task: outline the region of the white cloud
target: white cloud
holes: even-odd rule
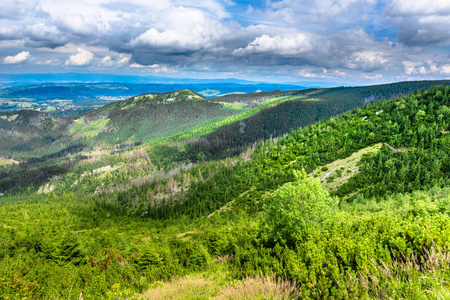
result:
[[[162,67],[154,70],[155,73],[163,72],[161,73],[170,73],[175,71],[171,70],[170,70],[165,66]]]
[[[381,69],[386,70],[396,65],[393,62],[400,56],[404,55],[403,47],[386,40],[382,41],[378,41],[374,40],[374,36],[367,34],[362,28],[358,28],[328,35],[323,35],[310,32],[284,32],[283,34],[273,35],[264,34],[256,38],[246,46],[233,50],[232,54],[238,59],[242,56],[246,63],[251,63],[255,65],[265,65],[278,66],[282,65],[301,66],[308,66],[329,69],[328,76],[344,76],[346,75],[332,74],[333,70],[340,69],[340,72],[345,72],[345,69],[364,70],[362,71],[370,72]]]
[[[417,15],[432,14],[450,14],[450,2],[447,0],[433,0],[432,3],[426,1],[420,0],[392,0],[388,8],[392,14],[409,15],[413,14]]]
[[[450,64],[445,64],[447,65],[443,65],[441,68],[440,73],[443,74],[449,75],[450,73]]]
[[[210,0],[178,0],[177,2],[176,0],[176,5],[194,7],[207,10],[210,13],[216,16],[217,18],[222,19],[227,18],[232,16],[227,12],[227,11],[224,5],[220,1]],[[233,5],[233,1],[227,0],[229,1],[222,1],[227,3],[224,3],[228,5]]]
[[[130,68],[139,69],[149,69],[156,73],[162,72],[163,73],[171,73],[176,72],[173,70],[166,67],[168,66],[161,66],[158,64],[147,65],[143,65],[136,63],[134,63],[130,65]]]
[[[120,65],[128,64],[131,59],[131,55],[120,54],[119,58],[117,63]]]
[[[440,78],[449,73],[447,49],[436,45],[450,44],[450,0],[437,0],[430,2],[419,0],[274,0],[261,1],[245,13],[246,6],[238,1],[226,0],[94,0],[73,2],[66,0],[2,0],[0,4],[0,57],[35,48],[27,66],[33,71],[48,65],[64,64],[74,66],[92,65],[97,67],[130,68],[137,72],[169,72],[177,70],[220,74],[244,69],[244,73],[262,77],[266,74],[293,74],[302,76],[334,78],[369,75],[381,73],[386,77],[395,73],[415,77],[426,74],[428,78]],[[17,60],[14,55],[2,62]],[[412,61],[414,65],[406,65],[403,61]],[[398,40],[391,36],[398,32]],[[329,69],[325,73],[321,68]],[[427,62],[431,57],[434,62]],[[384,37],[383,32],[390,33]]]
[[[450,75],[450,64],[445,64],[438,66],[437,64],[430,60],[426,61],[428,68],[420,62],[417,62],[405,61],[402,63],[404,68],[404,71],[405,75],[410,75],[419,74],[423,75],[431,73],[432,74],[437,74]]]
[[[317,77],[317,75],[313,73],[308,72],[304,70],[301,70],[299,73],[300,76],[308,78],[313,78]]]
[[[220,22],[212,18],[203,11],[196,9],[180,7],[176,7],[167,12],[167,15],[155,27],[151,28],[130,42],[131,47],[150,46],[159,49],[159,51],[166,53],[182,51],[193,51],[212,48],[219,42],[221,38],[230,33]]]
[[[45,38],[47,34],[48,35],[50,34],[52,35],[56,35],[60,34],[60,33],[56,26],[52,25],[49,25],[42,22],[40,22],[26,27],[26,32],[30,35],[37,38]]]
[[[268,8],[261,12],[264,18],[278,22],[282,21],[297,26],[298,28],[319,27],[326,28],[331,32],[336,28],[332,24],[344,23],[349,24],[353,24],[367,19],[367,14],[373,11],[378,0],[311,0],[307,1],[285,0],[268,0],[266,6]]]
[[[131,58],[131,55],[125,54],[120,54],[118,55],[114,54],[113,56],[109,55],[104,56],[99,62],[100,67],[101,66],[108,67],[118,67],[123,66],[128,64]],[[133,68],[139,68],[138,64],[134,64]],[[144,67],[146,66],[141,66]]]
[[[384,78],[383,77],[383,75],[381,74],[372,74],[374,75],[367,74],[363,74],[363,78],[371,80],[378,79]]]
[[[151,69],[159,68],[159,64],[147,65],[143,65],[136,63],[134,63],[129,66],[132,68],[153,68]]]
[[[24,17],[28,13],[33,11],[35,12],[39,12],[38,5],[39,1],[35,0],[2,0],[0,3],[0,19],[20,19]]]
[[[37,61],[36,64],[39,65],[57,65],[61,64],[61,61],[58,59],[49,59],[47,60],[41,61]]]
[[[430,71],[434,73],[439,71],[436,65],[433,61],[429,60],[427,62],[428,66],[429,64]]]
[[[41,22],[31,25],[27,26],[24,31],[24,34],[26,38],[26,45],[37,48],[44,47],[53,48],[65,45],[68,40],[58,29],[55,25],[51,25]]]
[[[64,30],[71,32],[76,35],[83,36],[95,35],[100,34],[104,34],[111,27],[106,23],[101,20],[100,16],[90,17],[84,16],[86,15],[77,14],[75,15],[66,15],[62,18],[57,21],[58,25]]]
[[[28,51],[23,51],[14,56],[9,56],[5,57],[4,62],[4,64],[16,64],[24,62],[29,59],[31,55],[30,54]]]
[[[347,76],[347,73],[339,70],[334,70],[333,73],[335,75],[343,77],[343,76]]]
[[[303,69],[298,72],[298,75],[308,78],[315,78],[317,77],[322,78],[326,78],[331,76],[328,74],[328,70],[324,68],[316,69],[310,68],[306,68],[308,69]]]
[[[13,40],[19,38],[17,37],[21,37],[21,27],[17,26],[0,26],[0,40]]]
[[[112,62],[111,56],[106,56],[101,59],[100,64],[106,67],[110,67],[114,65],[113,60]]]
[[[416,68],[415,68],[417,64],[418,63],[414,63],[410,61],[405,61],[401,64],[403,64],[404,71],[406,75],[410,75],[416,73],[417,73]]]
[[[265,34],[259,37],[258,37],[244,48],[240,48],[233,51],[233,54],[239,56],[252,54],[256,54],[267,53],[285,56],[295,56],[303,54],[311,51],[314,49],[313,44],[313,40],[312,36],[302,33],[300,33],[292,37],[282,37],[278,35],[273,37],[271,37]]]
[[[388,59],[386,58],[384,53],[375,51],[363,51],[361,52],[356,52],[351,55],[348,65],[349,68],[354,69],[373,70],[382,68],[388,63]]]
[[[91,52],[84,49],[80,47],[80,48],[77,49],[78,53],[76,54],[71,55],[67,61],[65,63],[66,65],[81,66],[85,66],[90,64],[94,58],[94,54]]]
[[[418,73],[423,75],[426,74],[427,74],[426,68],[423,66],[422,66],[418,68]]]
[[[428,73],[426,68],[420,63],[408,61],[404,61],[402,64],[404,69],[405,75],[409,75],[418,74],[424,75]],[[439,70],[434,66],[435,67],[430,67],[430,72],[436,72]]]

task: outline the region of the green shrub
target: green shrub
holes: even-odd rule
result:
[[[269,230],[269,239],[274,243],[293,245],[297,240],[301,240],[307,236],[315,226],[320,226],[323,221],[329,217],[337,206],[337,199],[330,197],[329,193],[322,188],[320,181],[316,178],[307,177],[306,173],[303,169],[302,171],[293,171],[297,181],[286,184],[277,190],[274,198],[267,210],[267,216],[263,227]]]
[[[203,269],[209,265],[211,259],[210,255],[207,250],[202,244],[198,244],[196,248],[194,248],[194,250],[190,258],[190,262],[191,266],[194,270],[199,270]]]

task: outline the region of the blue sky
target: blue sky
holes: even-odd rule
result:
[[[97,72],[175,77],[206,78],[235,78],[276,82],[333,82],[351,84],[371,84],[407,80],[450,78],[450,0],[313,0],[243,1],[221,0],[91,0],[87,1],[41,0],[2,0],[0,4],[0,73]]]

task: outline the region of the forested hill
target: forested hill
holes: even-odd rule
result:
[[[281,136],[296,128],[305,126],[339,114],[371,102],[382,99],[389,99],[409,94],[415,91],[420,91],[435,85],[448,83],[443,79],[442,81],[426,81],[404,82],[389,84],[358,87],[344,87],[321,89],[310,89],[298,91],[278,91],[258,93],[243,95],[230,95],[211,99],[217,101],[233,101],[250,105],[269,98],[287,94],[294,100],[285,102],[274,107],[270,107],[253,116],[219,128],[215,131],[198,139],[189,142],[192,148],[205,152],[216,158],[239,153],[254,142]]]
[[[255,93],[244,95],[230,95],[213,99],[207,99],[189,90],[183,90],[175,92],[144,94],[110,104],[96,110],[72,118],[56,117],[44,112],[23,111],[2,113],[0,117],[0,130],[4,137],[0,144],[0,157],[7,158],[6,162],[19,161],[20,165],[8,170],[0,169],[0,193],[15,187],[35,186],[55,175],[63,174],[73,162],[67,163],[75,155],[79,159],[91,155],[92,150],[109,152],[144,144],[154,144],[167,142],[186,143],[182,148],[172,147],[171,153],[181,153],[177,159],[187,164],[212,159],[218,159],[237,155],[256,142],[281,136],[298,127],[305,126],[385,97],[410,93],[417,89],[431,85],[437,81],[425,81],[423,82],[406,82],[384,85],[348,88],[312,89],[297,91],[278,91]],[[155,148],[165,153],[164,147]]]
[[[246,103],[250,105],[254,105],[268,99],[278,97],[284,96],[288,96],[298,92],[298,90],[286,91],[278,90],[273,91],[260,92],[248,93],[239,93],[235,94],[235,93],[209,98],[209,100],[219,102],[231,102]]]
[[[126,100],[115,102],[98,109],[77,117],[69,132],[72,136],[76,135],[87,139],[89,143],[95,145],[99,142],[106,147],[124,143],[143,143],[156,140],[160,140],[205,124],[213,120],[233,116],[243,111],[236,109],[225,109],[222,104],[213,102],[194,92],[187,90],[175,91],[177,92],[146,94],[133,97]]]
[[[0,155],[12,155],[12,152],[30,151],[37,148],[50,144],[64,135],[71,121],[65,118],[52,116],[51,114],[36,111],[24,110],[14,112],[0,113]]]
[[[188,90],[182,90],[176,92],[147,94],[136,96],[122,101],[118,101],[89,112],[71,118],[67,117],[59,117],[43,112],[27,110],[0,113],[0,132],[3,138],[0,142],[0,156],[12,156],[23,162],[24,158],[32,157],[37,158],[41,155],[51,155],[75,144],[91,148],[121,148],[122,144],[133,145],[166,138],[190,129],[201,126],[213,120],[221,119],[241,113],[241,109],[227,109],[224,105],[207,100],[198,94]]]
[[[199,173],[214,174],[201,182],[193,183],[186,194],[172,195],[170,205],[142,208],[149,214],[164,218],[173,216],[174,212],[197,216],[211,213],[231,201],[245,209],[261,205],[260,199],[263,194],[293,179],[292,171],[305,169],[307,173],[321,174],[324,184],[336,182],[328,185],[332,194],[351,201],[359,197],[384,197],[391,194],[409,192],[439,186],[446,186],[450,184],[450,161],[448,143],[450,139],[447,133],[450,120],[450,87],[442,86],[432,88],[422,93],[416,92],[407,97],[392,99],[388,101],[378,101],[334,118],[327,119],[304,128],[295,130],[288,135],[273,142],[260,143],[256,148],[250,161],[230,167],[224,167],[217,171],[209,169],[208,164]],[[139,190],[150,195],[156,193],[140,186]],[[344,160],[354,153],[358,154],[350,161]],[[344,161],[333,165],[338,160]]]
[[[255,143],[235,157],[209,161],[202,159],[202,153],[193,151],[189,143],[175,142],[143,146],[138,149],[87,157],[74,162],[66,172],[42,184],[37,193],[29,189],[0,197],[0,298],[13,299],[69,298],[73,295],[96,299],[157,299],[174,296],[185,299],[222,299],[252,297],[258,299],[273,297],[300,299],[433,299],[450,295],[449,235],[450,231],[450,87],[443,85],[388,100],[378,100],[336,116],[294,130],[285,136]]]

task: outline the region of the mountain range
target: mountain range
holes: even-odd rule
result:
[[[285,299],[427,299],[450,294],[448,254],[450,225],[450,140],[448,136],[450,120],[450,88],[445,81],[419,81],[374,86],[277,90],[208,98],[188,89],[159,93],[143,93],[70,117],[52,115],[47,112],[23,110],[0,113],[0,284],[0,298],[69,298],[73,295],[96,299],[155,299],[167,297],[190,299],[276,298]]]

